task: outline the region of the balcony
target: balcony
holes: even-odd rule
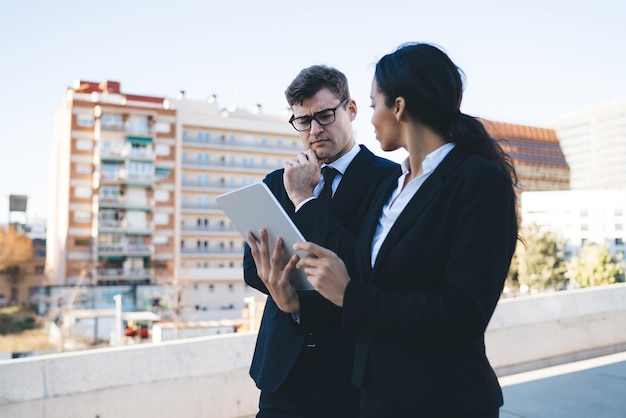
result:
[[[155,202],[152,199],[148,200],[142,200],[130,199],[122,195],[116,196],[103,196],[99,197],[98,203],[101,208],[124,209],[129,209],[150,210]]]
[[[224,136],[217,138],[192,138],[188,136],[183,138],[183,145],[186,145],[198,147],[231,149],[234,147],[239,147],[245,149],[254,149],[262,152],[265,151],[270,150],[274,153],[278,152],[290,155],[302,151],[302,145],[299,139],[295,138],[291,140],[286,139],[281,142],[262,143],[259,141],[252,141],[239,138],[225,138]]]
[[[131,183],[135,185],[144,186],[151,186],[156,180],[155,174],[145,174],[129,173],[125,170],[119,170],[117,171],[105,172],[101,172],[99,177],[101,183],[110,183],[114,184],[125,183]]]
[[[119,220],[105,219],[98,221],[98,231],[104,233],[109,233],[113,232],[120,233],[125,233],[131,235],[147,235],[151,234],[152,230],[152,223],[148,222],[142,225],[128,225],[125,220]]]
[[[212,248],[181,248],[180,251],[181,255],[186,256],[194,256],[207,257],[216,256],[221,258],[224,257],[230,258],[231,257],[236,257],[241,258],[243,253],[243,249],[239,248],[240,249]]]
[[[227,235],[238,235],[238,232],[235,227],[231,225],[227,226],[213,225],[182,225],[181,230],[184,234],[195,235],[204,235],[210,233],[219,233]]]
[[[263,174],[282,167],[278,164],[256,163],[253,164],[240,162],[228,162],[220,160],[200,161],[202,160],[183,159],[182,164],[183,168],[200,169],[209,169],[221,171],[244,171],[249,172],[253,170]]]
[[[148,268],[132,270],[121,268],[100,268],[102,269],[97,269],[96,273],[98,279],[104,279],[133,280],[154,279],[154,269],[146,269]]]
[[[183,189],[192,190],[211,188],[229,190],[239,187],[243,186],[245,184],[227,184],[223,181],[202,181],[184,180],[181,185]]]
[[[209,203],[187,202],[181,202],[181,208],[188,212],[197,212],[216,211],[223,212],[221,208],[217,204],[213,203]]]
[[[98,243],[96,247],[97,249],[98,255],[106,257],[107,256],[150,256],[154,251],[153,245],[149,244],[113,243],[115,244],[102,243]]]

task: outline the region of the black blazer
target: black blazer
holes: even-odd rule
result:
[[[354,349],[354,332],[343,330],[336,326],[332,329],[316,330],[306,327],[305,323],[301,326],[296,325],[291,315],[280,311],[257,274],[250,248],[246,245],[244,256],[244,277],[247,284],[268,295],[260,327],[250,370],[250,374],[259,388],[264,391],[272,392],[278,389],[291,371],[303,346],[306,333],[315,330],[315,343],[324,367],[320,372],[328,376],[329,384],[346,384],[350,379]],[[304,237],[309,239],[309,228],[324,228],[324,224],[316,219],[335,220],[356,235],[362,226],[371,202],[374,198],[376,189],[383,179],[390,176],[397,178],[400,171],[398,164],[376,156],[361,144],[361,150],[347,168],[333,197],[328,205],[320,205],[317,212],[299,225]],[[288,197],[283,184],[283,170],[279,169],[269,174],[264,180],[290,216],[294,218],[294,207]],[[327,308],[335,316],[340,310],[329,303],[316,292],[300,293],[302,299],[323,301],[321,316]],[[333,390],[328,387],[321,390]]]
[[[397,184],[393,180],[384,185],[357,242],[337,238],[338,229],[329,229],[337,235],[318,239],[340,247],[338,252],[346,262],[352,278],[344,294],[343,326],[358,333],[353,374],[353,384],[408,410],[457,410],[461,411],[497,409],[503,402],[500,386],[485,354],[484,333],[499,298],[517,241],[517,221],[513,188],[507,175],[494,164],[478,156],[465,154],[457,145],[446,157],[415,194],[393,226],[380,249],[375,266],[371,268],[371,244],[382,208]],[[306,216],[306,204],[299,212]]]

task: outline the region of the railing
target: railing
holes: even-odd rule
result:
[[[198,145],[220,145],[232,147],[233,146],[250,147],[268,149],[273,149],[292,152],[302,151],[302,145],[297,138],[292,140],[293,141],[284,140],[280,143],[273,142],[263,143],[259,141],[246,141],[241,139],[211,138],[191,138],[187,137],[183,139],[183,144]]]
[[[153,277],[154,269],[141,269],[131,270],[120,268],[109,268],[107,269],[103,268],[101,269],[97,269],[97,275],[102,277],[113,278],[119,278],[123,277],[136,278]]]
[[[206,225],[208,226],[200,225],[182,225],[181,230],[185,232],[237,232],[236,228],[232,225],[226,226]]]
[[[222,254],[220,255],[229,254],[237,254],[241,256],[243,249],[225,248],[181,248],[180,252],[187,255],[192,254]]]
[[[233,162],[229,162],[218,160],[202,161],[204,160],[193,160],[188,158],[182,160],[183,167],[197,166],[204,167],[216,167],[220,169],[233,168],[256,169],[267,171],[273,170],[281,167],[281,164],[255,163]]]

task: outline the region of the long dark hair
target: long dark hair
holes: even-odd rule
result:
[[[518,180],[512,159],[488,133],[483,125],[479,120],[460,111],[463,92],[463,73],[442,50],[433,45],[422,43],[409,43],[401,45],[395,52],[386,55],[376,63],[375,76],[378,87],[386,98],[386,106],[391,107],[398,96],[405,99],[407,112],[415,120],[419,121],[429,127],[449,142],[453,142],[467,152],[477,154],[495,163],[509,175],[513,187],[517,186]]]

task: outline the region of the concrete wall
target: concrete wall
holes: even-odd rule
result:
[[[167,342],[0,361],[0,417],[56,418],[115,417],[151,418],[182,417],[240,418],[253,416],[257,411],[258,392],[247,373],[256,337],[253,333],[214,336]],[[526,370],[626,349],[626,284],[607,287],[569,291],[545,296],[508,299],[500,302],[486,334],[488,356],[500,375]]]
[[[488,327],[486,335],[487,356],[499,376],[511,374],[622,351],[626,351],[626,283],[607,286],[566,291],[539,296],[514,298],[501,300]]]

